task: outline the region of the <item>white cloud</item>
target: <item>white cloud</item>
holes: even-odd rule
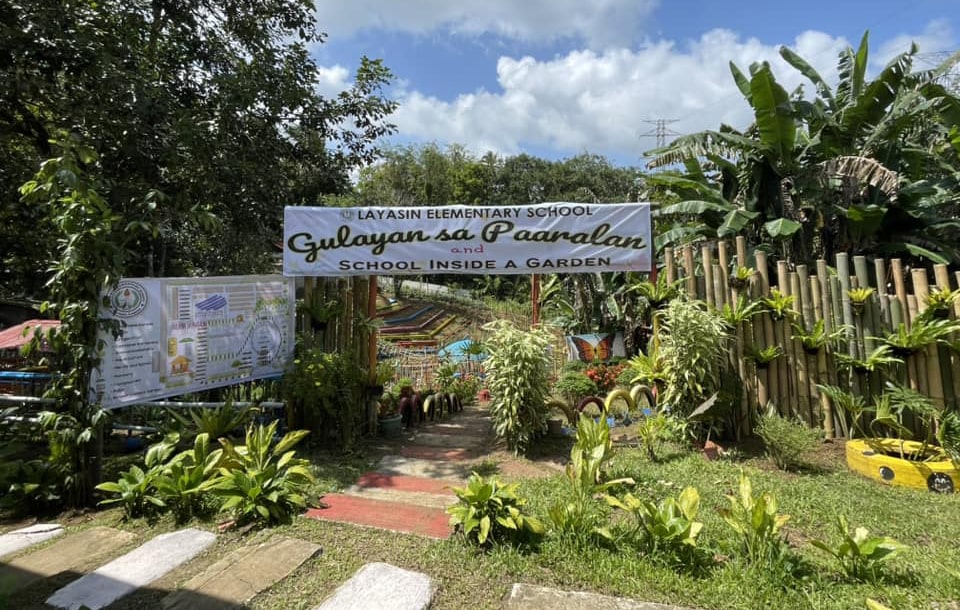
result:
[[[772,61],[779,78],[790,90],[802,81],[800,75],[781,61],[776,48],[753,39],[743,40],[727,30],[712,30],[680,51],[675,43],[664,41],[647,43],[637,50],[613,49],[601,52],[580,49],[544,62],[530,57],[501,57],[496,67],[500,93],[482,91],[458,96],[454,101],[446,101],[411,92],[400,99],[402,105],[392,119],[399,125],[401,135],[419,140],[463,143],[479,153],[488,149],[503,153],[515,153],[534,145],[574,153],[584,150],[639,159],[643,151],[654,148],[655,139],[640,137],[654,128],[643,120],[676,119],[668,128],[683,133],[716,127],[723,121],[743,129],[750,121],[749,108],[734,84],[727,64],[731,59],[745,72],[753,61]],[[821,34],[809,33],[799,36],[793,46],[828,77],[837,53],[846,41]]]
[[[636,36],[645,21],[657,6],[659,0],[419,0],[415,2],[401,2],[393,0],[317,0],[316,5],[320,28],[333,34],[346,37],[359,30],[381,30],[423,34],[441,29],[455,34],[476,35],[484,33],[494,33],[510,39],[539,42],[570,38],[586,41],[593,48],[628,45]]]
[[[327,98],[332,98],[337,96],[341,92],[349,88],[352,83],[352,75],[348,69],[339,65],[332,66],[322,66],[318,68],[318,82],[316,89],[319,94]]]
[[[937,53],[953,49],[956,42],[949,22],[941,19],[932,21],[927,25],[922,33],[914,35],[902,34],[886,41],[878,47],[876,52],[872,54],[871,63],[874,68],[879,69],[896,56],[908,50],[911,42],[916,43],[921,54],[930,53]]]

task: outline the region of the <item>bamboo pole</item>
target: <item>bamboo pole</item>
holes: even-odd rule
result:
[[[944,389],[938,354],[937,345],[929,345],[924,350],[928,387],[928,395],[937,407],[943,409],[945,405]],[[918,302],[918,312],[921,313],[926,310],[929,293],[929,287],[926,269],[912,269],[913,290]]]
[[[796,377],[797,365],[790,330],[788,316],[786,316],[777,322],[776,328],[778,335],[778,341],[784,352],[784,366],[780,367],[779,380],[782,387],[781,391],[785,399],[787,409],[787,413],[798,415],[798,404],[796,388]],[[784,296],[791,296],[791,288],[789,278],[789,269],[787,261],[779,260],[777,264],[777,271],[778,289]]]
[[[835,432],[832,409],[829,397],[825,393],[818,391],[814,385],[812,389],[819,404],[819,420],[825,434],[826,438],[835,438]],[[809,288],[814,307],[814,317],[819,321],[824,319],[821,290],[821,284],[817,277],[809,277]],[[816,366],[816,382],[823,384],[828,382],[828,360],[829,346],[824,346],[817,353],[815,358]]]
[[[849,256],[845,253],[838,253],[836,257],[837,274],[839,281],[841,310],[843,322],[847,327],[847,353],[852,358],[857,358],[857,340],[855,335],[851,333],[850,329],[854,328],[854,321],[853,310],[849,294],[850,286],[850,273]],[[852,388],[856,394],[862,393],[858,377],[852,374],[851,379]]]
[[[770,399],[769,388],[769,368],[762,369],[754,365],[756,384],[756,392],[757,406],[761,412],[765,412]],[[761,323],[755,323],[752,319],[749,323],[751,332],[748,336],[753,336],[754,345],[771,344],[766,341],[764,330],[769,322],[769,316],[763,313]],[[763,281],[758,271],[753,274],[757,279],[751,282],[749,288],[753,299],[759,298],[761,288]]]
[[[692,299],[697,299],[697,285],[695,271],[695,264],[692,245],[685,245],[682,250],[683,266],[686,280],[685,284],[687,295]]]
[[[863,330],[860,340],[862,341],[863,351],[861,356],[865,358],[874,348],[874,337],[877,333],[877,327],[876,320],[878,316],[876,301],[870,297],[865,304],[861,315],[863,323]],[[866,257],[862,256],[854,256],[853,260],[856,278],[860,287],[869,289],[870,285]]]
[[[921,364],[920,359],[916,355],[912,355],[907,358],[907,366],[908,382],[911,389],[922,393],[926,393],[926,386],[925,371],[921,373]],[[911,294],[907,296],[907,314],[905,317],[907,324],[911,324],[918,314],[917,298]]]
[[[956,408],[956,398],[958,394],[956,390],[956,376],[953,371],[952,353],[945,345],[937,345],[936,349],[939,369],[942,379],[942,385],[944,392],[944,404],[951,408]],[[949,273],[946,265],[937,264],[933,267],[935,280],[938,290],[947,291],[951,290]],[[957,340],[957,333],[953,333],[951,340]],[[948,312],[949,316],[954,312]]]
[[[715,305],[718,310],[722,310],[727,301],[726,294],[727,290],[727,284],[723,281],[721,272],[722,266],[717,262],[712,263],[713,275],[714,292],[715,300]]]
[[[886,269],[885,260],[881,258],[874,259],[874,268],[877,291],[879,298],[880,315],[874,330],[878,334],[882,332],[884,328],[888,328],[891,326],[888,284],[886,280]]]
[[[891,272],[893,276],[895,292],[898,300],[900,304],[901,310],[904,314],[904,323],[907,329],[910,329],[911,319],[909,315],[907,315],[910,310],[907,297],[907,293],[905,283],[905,274],[901,259],[891,259]]]
[[[719,282],[723,288],[722,296],[723,302],[719,306],[721,309],[724,303],[734,303],[730,297],[729,288],[729,266],[730,262],[729,258],[728,245],[726,241],[722,240],[718,244],[719,274],[714,274],[719,276]]]
[[[797,400],[797,408],[803,418],[810,427],[814,426],[816,421],[813,415],[809,385],[810,369],[807,355],[803,348],[800,340],[792,338],[792,329],[787,328],[791,338],[790,343],[793,349],[796,365],[795,377],[797,390],[796,394]],[[793,319],[798,321],[799,326],[805,325],[801,311],[807,307],[802,301],[802,295],[803,291],[799,272],[792,272],[790,276],[791,293],[794,297],[794,312]]]
[[[746,268],[749,267],[747,258],[746,245],[746,236],[738,235],[735,239],[735,244],[738,267],[742,267]]]
[[[782,364],[779,357],[771,363],[766,370],[767,382],[767,399],[760,406],[765,411],[770,400],[774,401],[779,410],[782,402],[779,395],[778,381],[779,377],[779,369]],[[758,296],[768,296],[770,292],[770,285],[769,268],[765,252],[758,250],[755,254],[757,267],[758,285]],[[777,345],[775,336],[773,320],[769,314],[765,312],[762,316],[762,325],[758,325],[758,329],[763,331],[758,333],[760,339],[757,343],[758,348]]]
[[[704,244],[701,248],[701,252],[702,264],[704,275],[705,300],[710,307],[716,306],[715,290],[713,274],[713,265],[712,246],[709,244]]]
[[[676,265],[674,255],[674,251],[672,247],[665,247],[664,251],[665,271],[668,283],[672,283],[676,281]]]

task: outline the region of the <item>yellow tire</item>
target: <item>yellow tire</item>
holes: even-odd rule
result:
[[[624,389],[612,389],[606,396],[604,400],[604,408],[605,412],[609,412],[615,400],[620,399],[624,401],[627,405],[628,411],[633,411],[635,407],[636,403],[630,392]]]
[[[645,398],[648,405],[651,411],[656,412],[656,400],[652,391],[648,386],[641,384],[637,384],[632,387],[630,391],[630,395],[634,405],[634,408],[639,408],[641,398]]]
[[[882,438],[868,438],[847,441],[845,450],[848,467],[853,471],[880,482],[890,485],[929,490],[940,493],[952,493],[960,490],[960,472],[938,446],[928,446],[928,461],[913,460],[900,458],[901,451],[904,455],[916,455],[922,449],[922,443]]]

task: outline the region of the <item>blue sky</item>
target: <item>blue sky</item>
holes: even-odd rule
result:
[[[322,92],[332,94],[346,87],[361,55],[383,59],[397,79],[388,94],[402,104],[392,120],[399,128],[395,143],[430,142],[463,144],[479,155],[489,150],[502,154],[528,153],[549,158],[564,158],[583,152],[603,154],[620,164],[641,164],[643,152],[655,146],[650,120],[675,119],[667,128],[680,134],[716,127],[723,121],[741,129],[750,122],[750,111],[733,84],[727,64],[732,60],[745,71],[753,61],[771,60],[778,79],[790,90],[804,80],[778,58],[777,48],[785,44],[802,54],[828,79],[834,77],[837,53],[846,46],[858,44],[864,31],[870,29],[871,67],[876,70],[915,40],[923,53],[940,53],[959,49],[960,0],[810,0],[792,3],[769,0],[692,1],[683,0],[317,0],[318,21],[329,40],[313,50],[324,81]]]

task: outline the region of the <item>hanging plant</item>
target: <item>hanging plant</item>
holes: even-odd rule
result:
[[[791,295],[786,295],[776,288],[770,289],[770,295],[761,300],[767,311],[775,322],[794,315],[793,307],[795,298]]]
[[[850,289],[847,293],[850,299],[853,310],[853,313],[856,317],[861,315],[870,297],[875,292],[873,288],[868,287],[866,288],[860,288]]]

